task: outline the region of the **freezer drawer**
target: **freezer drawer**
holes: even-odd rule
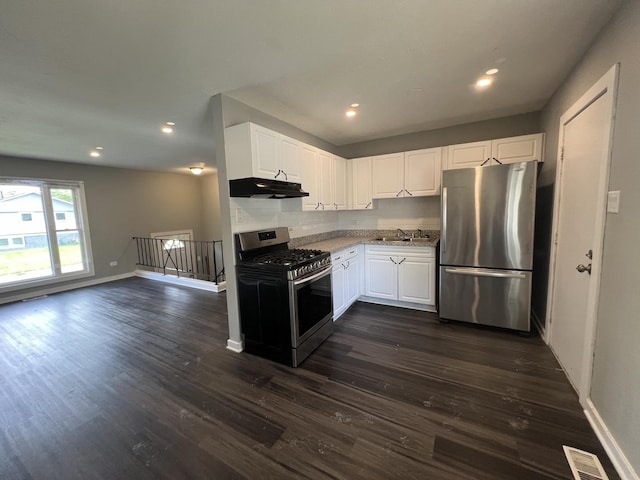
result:
[[[441,318],[507,328],[522,331],[530,331],[531,271],[502,270],[464,267],[440,266],[440,309],[439,313]]]

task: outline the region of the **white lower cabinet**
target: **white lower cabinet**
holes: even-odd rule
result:
[[[334,320],[338,319],[356,300],[360,295],[361,273],[359,268],[362,246],[355,246],[340,251],[332,255],[332,296],[333,302]]]
[[[365,250],[365,296],[392,301],[419,304],[435,307],[435,271],[436,263],[434,247],[404,247],[368,245]]]

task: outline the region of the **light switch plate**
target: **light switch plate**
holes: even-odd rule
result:
[[[607,213],[619,213],[620,203],[620,191],[609,191],[607,199]]]

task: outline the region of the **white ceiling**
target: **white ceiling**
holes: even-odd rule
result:
[[[222,92],[336,145],[447,126],[541,109],[618,6],[619,0],[186,0],[175,1],[139,0],[2,0],[0,11],[0,153],[5,154],[106,165],[175,171],[198,162],[212,163],[213,140],[206,118],[210,96]],[[493,86],[479,93],[473,82],[490,67],[500,68]],[[343,113],[352,102],[360,102],[358,117],[348,120]],[[159,133],[165,121],[178,122],[174,136]],[[97,144],[105,147],[103,158],[92,159],[87,154]]]

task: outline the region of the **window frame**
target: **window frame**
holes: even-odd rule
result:
[[[95,276],[95,268],[92,249],[84,185],[83,181],[10,177],[0,176],[0,184],[9,184],[39,187],[41,191],[46,234],[49,240],[52,274],[48,276],[18,281],[0,285],[0,293],[37,287]],[[72,189],[75,208],[76,226],[81,240],[80,244],[83,260],[83,270],[65,273],[61,271],[59,248],[57,240],[56,218],[51,197],[51,191],[57,189]]]

